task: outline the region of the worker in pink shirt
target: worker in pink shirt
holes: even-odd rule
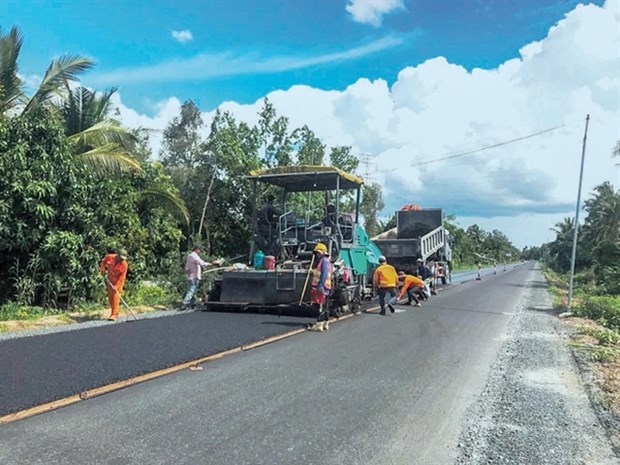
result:
[[[186,273],[188,286],[187,291],[183,300],[183,305],[186,306],[190,304],[194,299],[202,274],[202,267],[206,267],[210,265],[210,263],[202,260],[199,254],[202,250],[202,246],[197,244],[196,243],[186,260],[185,271]]]

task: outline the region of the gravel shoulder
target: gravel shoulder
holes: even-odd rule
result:
[[[614,426],[601,417],[601,409],[592,403],[587,377],[582,377],[577,361],[567,343],[568,335],[562,322],[556,318],[546,282],[540,270],[532,270],[526,294],[510,324],[508,336],[501,349],[481,396],[468,411],[459,444],[460,452],[455,464],[538,464],[561,465],[572,464],[603,465],[620,464],[610,439],[613,431],[606,429]]]

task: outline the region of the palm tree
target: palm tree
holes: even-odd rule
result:
[[[95,64],[92,59],[71,53],[52,60],[38,88],[29,99],[23,89],[23,82],[19,76],[18,58],[24,38],[17,28],[13,27],[7,35],[0,30],[0,114],[15,117],[24,117],[31,113],[40,109],[46,109],[62,123],[69,141],[73,146],[75,158],[100,175],[116,174],[128,170],[141,170],[140,161],[131,153],[137,143],[137,138],[117,121],[109,117],[111,106],[110,98],[117,89],[112,89],[100,95],[82,87],[72,90],[70,83],[76,82],[80,74],[92,68]],[[144,191],[140,195],[156,197],[173,206],[182,216],[185,221],[189,223],[189,215],[181,198],[153,187]]]
[[[574,217],[565,217],[562,221],[555,224],[555,227],[549,229],[557,234],[556,240],[561,238],[572,237],[574,226]]]
[[[586,220],[586,224],[593,240],[597,242],[604,242],[608,241],[614,243],[620,242],[620,191],[615,191],[611,183],[607,181],[595,187],[595,192],[591,198],[585,201],[585,208],[588,213]]]
[[[3,34],[1,27],[0,30],[0,114],[4,114],[23,103],[22,81],[19,77],[17,59],[19,55],[23,41],[23,36],[14,26],[8,34]]]
[[[53,60],[48,67],[38,88],[31,97],[27,97],[19,73],[18,60],[24,38],[17,28],[13,27],[7,35],[0,30],[0,112],[5,115],[22,116],[43,108],[49,109],[54,117],[58,117],[65,127],[65,131],[76,150],[76,157],[96,170],[127,169],[139,169],[139,163],[127,150],[127,142],[131,139],[130,133],[117,122],[107,119],[109,108],[109,99],[115,90],[110,91],[100,98],[96,97],[94,93],[81,88],[76,92],[71,91],[70,83],[75,82],[80,74],[92,68],[94,64],[93,59],[73,54],[65,55]],[[87,108],[89,113],[82,112],[83,108]]]
[[[76,159],[86,164],[91,168],[103,173],[113,173],[124,170],[140,170],[140,162],[132,153],[136,147],[137,141],[135,134],[126,129],[117,121],[109,117],[111,110],[111,97],[116,91],[115,87],[100,95],[83,87],[72,89],[67,86],[61,98],[54,103],[55,112],[61,120],[65,129],[65,133],[73,147]]]
[[[26,114],[46,105],[54,96],[59,94],[66,86],[68,82],[75,81],[80,74],[94,66],[94,61],[89,58],[73,54],[65,55],[53,60],[48,67],[44,76],[37,90],[32,97],[27,98],[23,89],[23,83],[19,75],[18,60],[24,38],[17,28],[13,27],[7,35],[0,30],[0,110],[4,115],[11,111],[16,111],[20,114]]]
[[[95,170],[98,174],[104,176],[121,172],[128,169],[141,170],[140,160],[133,155],[137,147],[138,142],[136,134],[126,129],[117,121],[108,116],[112,110],[111,97],[116,92],[116,88],[110,89],[100,95],[83,87],[78,87],[74,89],[67,87],[62,99],[55,103],[56,113],[60,117],[69,141],[73,146],[76,159],[84,163]],[[189,222],[189,213],[181,197],[175,194],[161,190],[156,186],[152,186],[137,193],[138,196],[161,202],[182,217],[187,225]]]
[[[467,227],[466,234],[470,239],[474,245],[475,252],[482,252],[482,245],[487,235],[485,231],[476,224]]]
[[[564,272],[569,271],[571,264],[572,246],[575,222],[573,217],[566,217],[560,222],[556,223],[554,228],[549,228],[556,233],[556,239],[549,244],[550,262],[556,270]]]

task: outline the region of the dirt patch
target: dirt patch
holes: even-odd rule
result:
[[[620,359],[616,358],[614,361],[607,363],[601,363],[600,367],[603,383],[601,387],[606,394],[610,402],[610,406],[616,415],[620,416]]]

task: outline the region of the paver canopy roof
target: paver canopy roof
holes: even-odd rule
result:
[[[323,191],[336,189],[338,180],[340,189],[356,189],[363,184],[363,180],[356,175],[348,173],[337,168],[330,166],[301,165],[299,166],[290,166],[259,170],[254,170],[250,172],[250,179],[256,179],[265,183],[285,188],[289,192]]]

